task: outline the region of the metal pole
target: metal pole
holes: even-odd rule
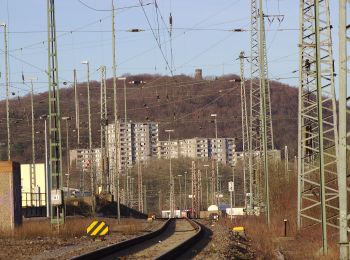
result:
[[[70,187],[69,189],[70,181],[70,166],[69,149],[69,125],[68,121],[70,120],[70,117],[68,118],[69,117],[65,118],[66,124],[66,147],[67,165],[67,195],[69,199],[70,197]]]
[[[302,173],[305,171],[303,169],[304,165],[304,151],[302,143],[303,138],[305,135],[304,130],[303,132],[304,118],[302,112],[304,108],[303,101],[303,94],[304,96],[303,90],[300,85],[298,93],[298,144],[297,169],[297,180],[298,184],[297,189],[298,193],[297,202],[297,229],[300,231],[302,223],[302,191],[304,190],[303,183]],[[299,81],[301,85],[303,81],[303,70],[302,72],[303,64],[303,33],[299,32]],[[304,20],[303,22],[304,6],[303,8],[304,1],[300,0],[299,13],[299,27],[300,31],[304,31]]]
[[[347,14],[349,1],[345,0],[340,0],[339,3],[339,136],[338,169],[339,205],[339,259],[344,260],[349,259],[348,221],[348,206],[347,201],[348,197],[347,192],[347,110],[347,78],[348,68],[347,61],[348,63],[347,50],[347,37],[348,33],[347,26]]]
[[[91,196],[93,197],[95,193],[95,182],[94,175],[92,167],[93,165],[92,150],[92,146],[91,119],[91,108],[90,89],[90,72],[89,63],[87,63],[87,88],[88,108],[88,125],[89,145],[89,153],[90,163],[89,168],[90,172],[91,184]]]
[[[124,119],[125,127],[129,126],[128,125],[127,120],[127,108],[126,91],[126,78],[124,77],[125,78],[120,78],[118,79],[123,80],[124,94]],[[127,175],[127,161],[125,164],[125,169]],[[127,195],[128,193],[128,188],[126,191]],[[128,195],[125,197],[128,198]]]
[[[232,217],[233,213],[232,210],[233,212],[232,207],[233,209],[232,200],[232,193],[234,192],[230,191],[230,219],[232,223]]]
[[[315,9],[315,25],[316,47],[315,45],[316,51],[316,71],[317,75],[316,80],[316,85],[318,90],[317,93],[317,100],[318,120],[319,124],[318,128],[319,142],[319,147],[320,153],[319,157],[320,173],[319,171],[320,177],[320,192],[321,212],[322,234],[322,246],[323,254],[326,255],[328,251],[326,216],[326,205],[325,182],[325,178],[324,180],[325,175],[324,170],[325,172],[324,163],[325,163],[324,159],[323,130],[323,113],[322,106],[323,108],[322,99],[323,101],[322,92],[322,88],[321,57],[320,34],[319,11],[319,1],[314,1]]]
[[[119,140],[117,132],[117,125],[118,117],[117,118],[118,111],[117,106],[117,102],[116,71],[116,63],[115,42],[115,16],[114,1],[112,0],[112,44],[113,72],[113,92],[114,114],[114,129],[115,151],[115,158],[114,175],[117,179],[117,183],[114,182],[114,194],[116,195],[117,205],[117,213],[118,223],[120,223],[120,183],[119,158]]]
[[[133,179],[132,174],[130,174],[130,178],[128,179],[130,179],[129,188],[129,195],[130,193],[129,197],[130,196],[129,198],[130,202],[130,206],[128,207],[133,208],[133,189],[134,177]]]
[[[7,136],[7,150],[8,160],[11,160],[11,146],[10,127],[9,108],[9,74],[8,55],[7,35],[7,25],[4,23],[3,22],[0,26],[3,26],[4,28],[4,47],[5,69],[5,73],[6,97],[6,108]]]
[[[236,206],[236,201],[235,186],[235,170],[234,172],[235,167],[233,165],[232,167],[232,176],[233,180],[232,178],[233,182],[233,202],[235,208]]]
[[[219,161],[218,163],[219,158],[217,157],[219,157],[218,152],[218,138],[217,123],[217,119],[215,116],[215,127],[216,143],[216,156],[217,154],[216,163],[216,174],[217,178],[216,180],[217,196],[217,204],[219,208],[219,177],[218,179],[219,175]]]
[[[173,129],[167,129],[169,130],[165,130],[165,132],[168,132],[169,154],[169,183],[170,187],[169,196],[170,214],[170,218],[173,218],[174,216],[174,185],[172,173],[172,158],[171,160],[172,145],[170,137],[171,132],[175,132],[174,131]]]
[[[214,204],[216,203],[215,190],[215,178],[216,178],[215,174],[214,163],[215,163],[213,159],[211,162],[211,200],[212,202],[210,203]]]
[[[48,37],[48,67],[47,71],[49,87],[49,135],[50,173],[50,191],[54,190],[63,195],[62,189],[63,187],[62,164],[61,130],[60,121],[61,117],[60,110],[59,85],[58,68],[58,60],[56,28],[54,0],[47,0],[47,19],[48,31],[47,29]],[[51,209],[51,224],[57,224],[58,229],[60,224],[64,224],[65,220],[65,215],[64,198],[62,198],[62,204],[55,206],[57,214],[58,215],[54,216],[54,208]]]
[[[265,68],[265,63],[264,56],[265,58],[264,35],[264,16],[262,8],[262,0],[259,0],[259,17],[260,21],[259,44],[259,52],[260,74],[260,84],[261,106],[261,110],[260,115],[261,113],[262,132],[263,154],[263,162],[265,189],[265,207],[266,221],[269,226],[270,224],[270,219],[269,196],[269,172],[268,168],[267,133],[266,100]]]
[[[147,213],[148,209],[147,211],[147,193],[146,186],[145,184],[143,188],[144,192],[144,199],[143,200],[144,204],[143,209],[144,209],[143,213]]]
[[[95,189],[95,178],[92,165],[94,164],[92,156],[92,143],[91,124],[91,109],[90,90],[90,69],[89,62],[87,61],[83,61],[82,64],[86,64],[87,66],[87,89],[88,109],[88,125],[89,145],[89,163],[90,161],[89,168],[91,184],[91,188],[92,210],[93,214],[95,211],[95,205],[94,201]],[[83,183],[83,186],[85,186],[85,183]]]
[[[247,208],[252,209],[252,197],[251,199],[252,190],[250,189],[252,180],[250,174],[248,179],[247,176],[247,163],[249,163],[246,157],[250,150],[249,145],[250,145],[249,138],[249,127],[247,110],[246,91],[244,72],[244,59],[246,58],[243,51],[241,51],[239,56],[240,62],[240,69],[241,91],[241,114],[242,118],[241,123],[242,127],[242,142],[243,160],[243,164],[244,194],[245,208],[247,211]],[[248,198],[247,194],[248,189],[250,196]]]
[[[249,115],[250,113],[249,122],[249,155],[248,159],[249,165],[250,191],[250,207],[253,212],[256,206],[261,207],[260,202],[260,190],[259,183],[260,185],[259,177],[261,171],[260,166],[261,142],[260,134],[258,130],[261,128],[260,115],[260,105],[261,101],[260,92],[260,84],[257,83],[260,76],[259,73],[259,40],[258,15],[257,0],[251,0],[251,30],[250,41],[251,39],[250,48],[250,76]]]
[[[31,79],[31,115],[32,139],[32,157],[31,174],[31,192],[34,193],[35,193],[36,178],[36,170],[35,163],[36,165],[35,158],[35,134],[34,115],[34,99],[33,101],[34,92],[33,83]]]
[[[171,218],[174,217],[174,212],[173,203],[174,205],[172,190],[173,181],[172,180],[172,162],[171,157],[172,147],[170,139],[170,130],[169,132],[169,146],[170,150],[169,155],[169,170],[170,186],[170,216]]]
[[[179,204],[180,210],[183,209],[182,200],[181,198],[182,194],[181,180],[181,176],[178,175],[179,179],[179,186],[180,190],[179,199]]]
[[[208,208],[209,204],[209,182],[208,178],[207,171],[209,165],[205,166],[206,171],[205,175],[206,173],[206,208]]]
[[[46,215],[49,219],[50,215],[50,188],[49,190],[50,182],[49,184],[50,179],[49,176],[50,178],[48,163],[48,152],[47,129],[47,115],[45,115],[44,119],[44,127],[45,151],[45,179],[46,197]]]
[[[216,150],[216,203],[218,207],[219,205],[219,177],[218,179],[219,173],[219,165],[218,158],[219,160],[218,147],[218,139],[217,122],[217,114],[211,114],[212,117],[214,117],[215,128]]]
[[[290,180],[289,171],[289,161],[288,148],[286,145],[285,147],[284,155],[285,159],[285,177],[287,178],[288,184]]]
[[[125,124],[127,121],[127,107],[126,92],[126,78],[124,78],[124,110],[125,116],[124,114]]]
[[[158,191],[158,192],[159,199],[158,204],[160,215],[162,213],[161,200],[161,191]]]
[[[74,69],[73,72],[74,89],[75,99],[75,125],[77,132],[77,143],[79,148],[80,142],[80,122],[79,117],[80,119],[79,106],[79,97],[78,93],[77,84],[76,69]]]
[[[129,169],[126,165],[126,203],[129,207]]]
[[[187,194],[187,171],[184,172],[185,176],[185,182],[184,186],[185,192],[185,209],[187,210],[188,209],[187,202],[188,197]]]
[[[97,186],[101,185],[103,194],[106,194],[110,192],[109,186],[109,182],[108,159],[107,147],[108,137],[108,132],[106,128],[108,120],[107,105],[106,80],[106,66],[101,66],[99,69],[101,73],[101,77],[100,100],[100,120],[101,118],[100,127],[100,132],[101,154],[101,165],[100,169],[101,179],[101,183],[97,183]]]

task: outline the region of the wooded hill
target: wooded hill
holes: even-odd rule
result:
[[[172,138],[215,137],[215,127],[210,116],[213,112],[218,115],[218,137],[237,137],[237,147],[240,151],[241,143],[241,115],[240,82],[230,82],[231,79],[238,79],[237,75],[227,75],[213,79],[196,80],[188,76],[183,75],[171,77],[156,75],[137,75],[127,77],[126,95],[127,111],[127,119],[135,121],[152,121],[159,122],[159,128],[160,140],[167,138],[164,132],[165,129],[175,129]],[[271,95],[273,124],[275,147],[280,150],[287,144],[289,148],[290,157],[296,155],[297,139],[297,89],[274,81],[271,84]],[[10,99],[12,158],[22,163],[31,162],[31,117],[30,98],[29,93],[27,96]],[[48,112],[48,92],[35,95],[34,100],[37,161],[43,161],[44,155],[44,123],[39,116]],[[60,89],[61,115],[72,117],[69,130],[71,148],[77,148],[77,137],[75,129],[75,119],[74,88],[71,86]],[[98,148],[100,141],[100,83],[95,81],[90,83],[91,95],[92,130],[93,146]],[[80,83],[77,88],[78,92],[80,112],[80,127],[81,143],[80,148],[88,148],[87,90],[86,83]],[[1,159],[6,159],[6,145],[7,141],[5,101],[0,101],[0,108],[0,152]],[[109,121],[113,122],[113,88],[112,79],[107,79],[107,98]],[[124,118],[124,97],[123,82],[118,80],[118,118]],[[63,155],[65,155],[66,135],[65,123],[61,122]],[[147,83],[142,85],[129,84],[134,80],[141,80]],[[249,81],[245,88],[249,91]]]

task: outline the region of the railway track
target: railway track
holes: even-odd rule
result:
[[[203,232],[201,225],[194,221],[187,219],[168,219],[160,229],[145,235],[141,236],[119,243],[73,258],[76,260],[86,259],[90,260],[97,259],[102,259],[106,260],[113,259],[171,259],[179,256],[190,249],[194,244],[201,240]]]

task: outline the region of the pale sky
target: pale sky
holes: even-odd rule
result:
[[[173,21],[172,45],[174,74],[182,74],[193,75],[195,68],[202,68],[204,76],[228,74],[230,73],[239,74],[239,63],[236,59],[242,49],[248,57],[250,50],[250,32],[230,32],[231,29],[250,29],[250,0],[157,0],[158,9],[155,8],[154,0],[143,0],[144,6],[142,10],[138,0],[114,0],[115,8],[122,8],[116,11],[116,31],[117,75],[145,73],[170,75],[166,62],[171,63],[171,52],[170,39],[167,29],[169,25],[169,14],[172,13]],[[72,82],[73,68],[77,69],[78,81],[86,81],[85,65],[80,64],[82,60],[89,60],[91,67],[91,79],[99,80],[98,68],[102,65],[107,65],[107,76],[112,77],[111,0],[56,0],[56,18],[60,85],[65,81]],[[22,84],[22,73],[27,77],[37,77],[39,82],[35,82],[35,93],[47,91],[47,77],[45,73],[47,66],[47,17],[45,0],[0,0],[0,21],[9,24],[10,76],[11,84],[10,91],[22,95],[28,92],[28,86]],[[284,15],[283,21],[266,21],[268,58],[269,62],[269,75],[271,79],[276,79],[294,86],[298,84],[297,74],[291,72],[298,69],[298,54],[299,0],[263,0],[265,14]],[[0,32],[0,100],[5,97],[5,77],[3,31],[1,27]],[[338,16],[336,1],[331,1],[331,17],[333,26],[334,52],[337,60]],[[126,30],[134,28],[144,29],[144,32],[133,33]],[[161,44],[161,51],[157,44],[156,38]],[[248,63],[245,73],[249,77]]]

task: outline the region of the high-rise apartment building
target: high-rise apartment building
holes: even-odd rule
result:
[[[232,165],[235,159],[235,142],[234,138],[200,138],[196,137],[196,138],[178,140],[174,140],[169,143],[169,141],[158,141],[158,159],[169,159],[170,153],[172,158],[186,157],[196,159],[208,159],[213,158],[224,164]]]
[[[158,131],[158,123],[133,123],[133,140],[132,144],[133,154],[133,162],[140,161],[144,162],[148,160],[152,157],[155,157],[157,153]]]
[[[117,137],[119,140],[118,145],[119,155],[118,153],[119,170],[122,172],[129,166],[138,161],[142,161],[144,162],[148,160],[152,157],[155,157],[157,153],[158,133],[158,123],[150,122],[134,122],[130,121],[126,122],[120,120],[117,125]],[[116,143],[114,131],[115,125],[110,123],[107,128],[108,136],[108,152],[110,169],[114,169],[114,166],[116,162],[115,156],[116,150]]]
[[[167,139],[167,141],[158,141],[158,148],[157,146],[158,154],[157,152],[158,159],[162,159],[179,158],[179,142],[176,140],[171,140],[170,143]]]

